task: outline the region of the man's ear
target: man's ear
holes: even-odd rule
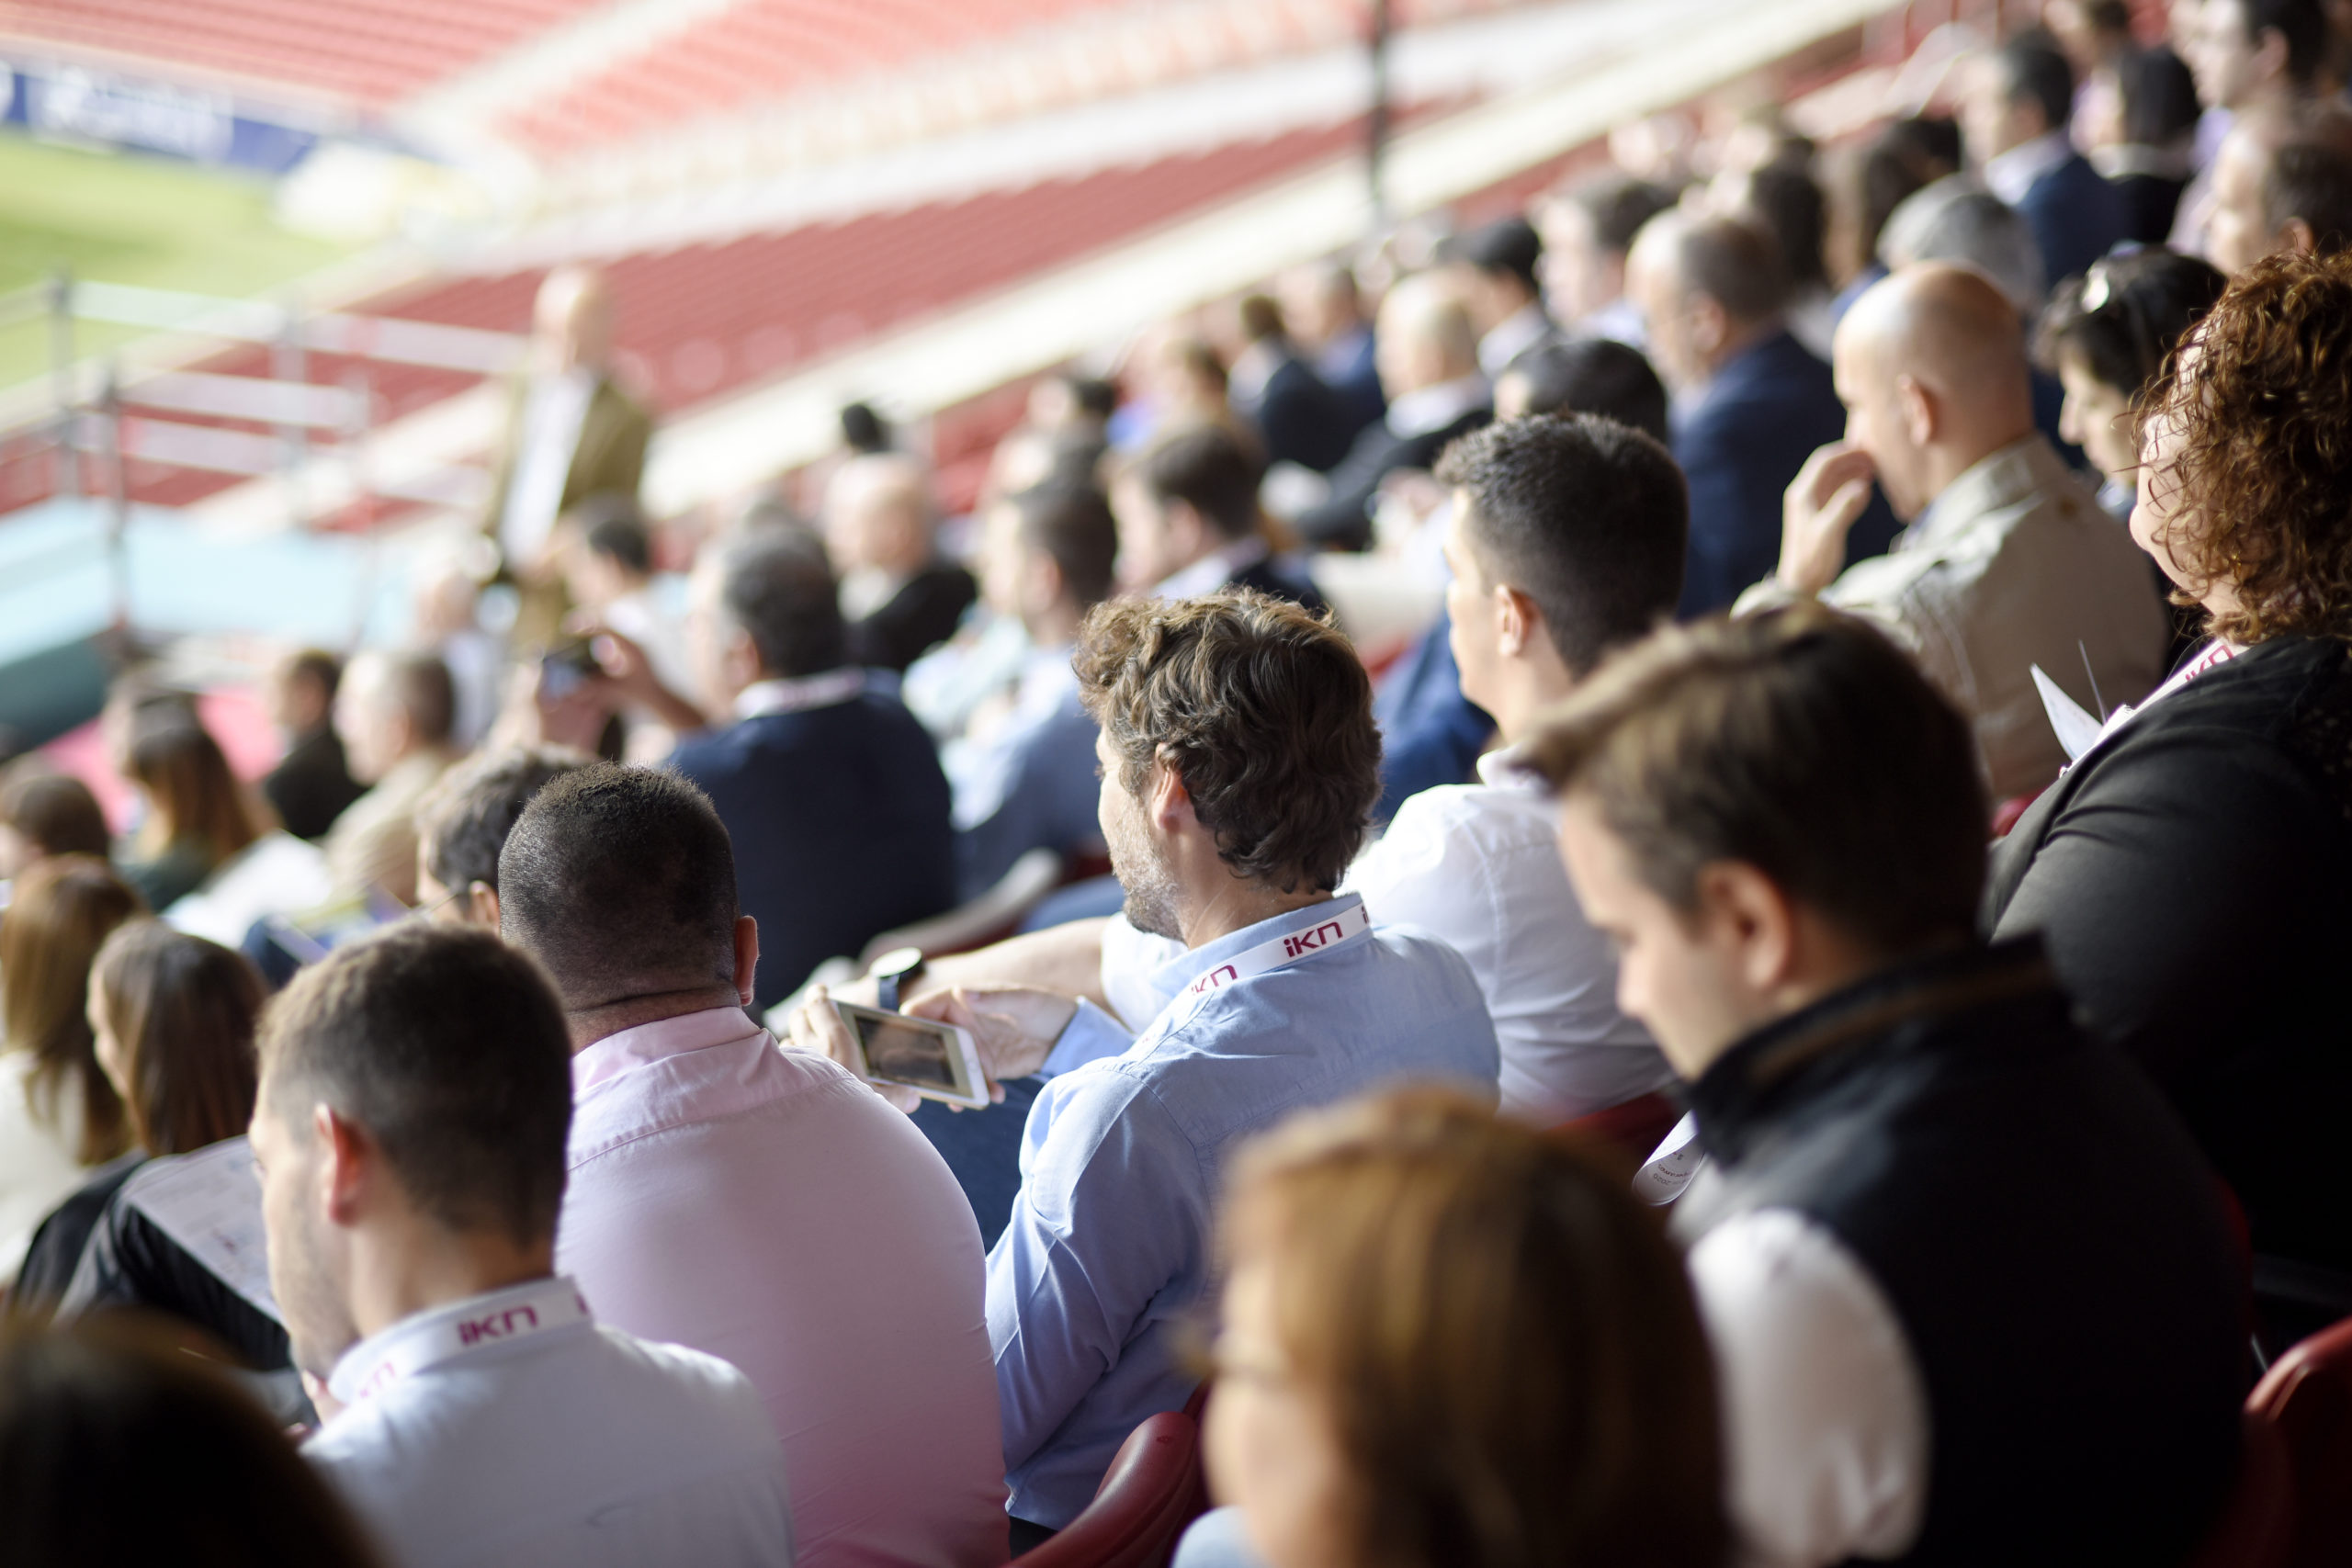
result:
[[[749,915],[739,915],[734,929],[735,964],[734,982],[741,1005],[747,1009],[752,1007],[755,992],[754,979],[759,953],[759,945],[756,919]]]
[[[1182,826],[1198,823],[1195,809],[1177,767],[1164,753],[1156,760],[1146,780],[1146,806],[1151,821],[1161,836],[1173,836]]]
[[[2310,222],[2301,217],[2290,217],[2280,226],[2276,236],[2278,243],[2272,251],[2284,250],[2301,256],[2316,253],[2316,235]]]
[[[379,1151],[361,1127],[321,1102],[311,1109],[311,1134],[321,1152],[318,1171],[318,1197],[322,1212],[331,1224],[345,1227],[355,1224],[368,1203],[376,1182],[382,1179]]]
[[[1905,374],[1897,376],[1894,389],[1897,405],[1906,436],[1913,446],[1925,448],[1939,433],[1940,420],[1935,394],[1915,377]]]
[[[1797,958],[1797,924],[1795,911],[1785,893],[1757,867],[1739,861],[1716,861],[1702,868],[1697,879],[1696,894],[1701,917],[1733,958],[1743,982],[1757,993],[1771,991],[1786,980]]]
[[[1530,597],[1522,591],[1505,584],[1497,584],[1492,590],[1498,649],[1506,656],[1517,658],[1523,655],[1532,644],[1534,638],[1544,635],[1542,616]]]

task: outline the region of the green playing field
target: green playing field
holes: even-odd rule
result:
[[[270,218],[270,185],[263,178],[161,159],[43,145],[14,131],[0,135],[0,297],[40,283],[62,267],[83,278],[243,297],[263,292],[318,269],[343,254],[336,246],[281,229]],[[0,388],[41,374],[50,365],[49,326],[44,319],[0,325]],[[131,331],[86,322],[76,325],[76,353],[92,354],[132,335]]]

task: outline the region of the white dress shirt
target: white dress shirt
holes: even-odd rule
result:
[[[1987,159],[1982,173],[1986,188],[2007,205],[2017,208],[2036,182],[2064,164],[2075,152],[2067,130],[2062,126]]]
[[[1517,357],[1559,333],[1541,302],[1532,301],[1483,334],[1476,351],[1482,371],[1488,381],[1498,377]]]
[[[361,1517],[399,1568],[459,1568],[465,1564],[628,1565],[675,1562],[782,1568],[794,1560],[783,1454],[755,1391],[741,1372],[716,1358],[675,1346],[649,1344],[595,1322],[571,1280],[548,1278],[418,1313],[357,1344],[336,1363],[329,1387],[346,1405],[305,1445],[304,1453]]]
[[[1829,1232],[1792,1210],[1761,1208],[1725,1220],[1699,1239],[1688,1254],[1688,1269],[1717,1366],[1726,1438],[1730,1512],[1748,1563],[1790,1568],[1899,1556],[1916,1541],[1926,1515],[1930,1461],[1930,1425],[1925,1382],[1894,1309],[1865,1269]]]
[[[646,1338],[688,1345],[738,1366],[759,1392],[782,1439],[790,1476],[797,1556],[804,1568],[997,1568],[1006,1558],[1002,1438],[985,1304],[983,1254],[973,1210],[943,1160],[914,1124],[831,1061],[778,1046],[739,1009],[729,1006],[659,1021],[597,1040],[572,1057],[575,1102],[557,1258],[607,1321]]]
[[[1165,578],[1151,590],[1151,598],[1169,600],[1183,600],[1214,593],[1229,582],[1235,575],[1270,558],[1271,547],[1263,537],[1255,535],[1229,543]]]
[[[519,446],[497,536],[502,552],[510,563],[527,562],[539,554],[556,521],[587,409],[597,384],[597,374],[584,367],[559,376],[534,378],[526,396]]]
[[[1485,376],[1476,373],[1446,382],[1402,393],[1391,400],[1385,422],[1393,435],[1405,439],[1442,430],[1473,410],[1487,406],[1492,395]]]
[[[1358,856],[1341,887],[1361,894],[1386,922],[1426,930],[1466,959],[1492,1015],[1501,1048],[1501,1108],[1538,1124],[1551,1125],[1664,1087],[1675,1076],[1644,1029],[1615,1006],[1616,960],[1609,942],[1585,919],[1558,856],[1555,806],[1537,784],[1511,769],[1500,752],[1478,760],[1479,784],[1434,787],[1407,799],[1384,837]]]

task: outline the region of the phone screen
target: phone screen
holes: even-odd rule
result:
[[[872,1077],[899,1083],[953,1090],[957,1088],[950,1040],[933,1029],[892,1019],[853,1015],[853,1021]]]

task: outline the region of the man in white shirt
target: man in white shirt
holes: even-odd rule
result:
[[[929,1568],[995,1568],[1006,1559],[1003,1468],[978,1223],[954,1177],[921,1133],[832,1062],[783,1050],[748,1017],[763,931],[739,907],[729,833],[707,795],[673,773],[599,765],[555,780],[526,807],[499,856],[501,933],[552,976],[570,1032],[575,1098],[558,1261],[615,1325],[724,1357],[751,1378],[785,1442],[799,1561],[815,1568],[856,1568],[885,1562]],[[815,882],[797,890],[814,901],[831,891]]]
[[[793,1560],[783,1451],[744,1374],[713,1357],[672,1345],[649,1344],[594,1321],[586,1294],[552,1268],[571,1102],[564,1014],[538,967],[484,931],[413,924],[341,950],[303,972],[272,1007],[260,1043],[262,1075],[250,1142],[261,1177],[272,1289],[324,1423],[304,1450],[404,1568],[688,1562],[780,1568]]]
[[[2244,1273],[2213,1179],[2187,1131],[2127,1059],[2083,1034],[2035,937],[1984,946],[1975,936],[1985,807],[1967,726],[1896,648],[1863,623],[1811,605],[1664,632],[1614,661],[1540,725],[1526,750],[1560,794],[1561,852],[1584,908],[1620,949],[1619,995],[1684,1077],[1709,1163],[1675,1212],[1724,1391],[1731,1510],[1752,1562],[1807,1566],[1853,1559],[2041,1565],[2188,1561],[2231,1483],[2245,1384]]]
[[[1671,615],[1681,583],[1688,513],[1684,480],[1658,442],[1607,419],[1573,415],[1494,423],[1457,442],[1437,470],[1454,496],[1444,551],[1453,574],[1446,592],[1451,640],[1464,694],[1494,717],[1506,747],[1521,739],[1539,713],[1569,693],[1606,652]],[[1544,1124],[1556,1123],[1663,1088],[1674,1076],[1643,1028],[1616,1008],[1614,953],[1584,919],[1558,863],[1553,810],[1540,788],[1494,752],[1480,761],[1478,784],[1437,786],[1407,799],[1383,839],[1358,857],[1343,883],[1388,920],[1427,929],[1467,959],[1495,1021],[1501,1050],[1502,1109]]]

